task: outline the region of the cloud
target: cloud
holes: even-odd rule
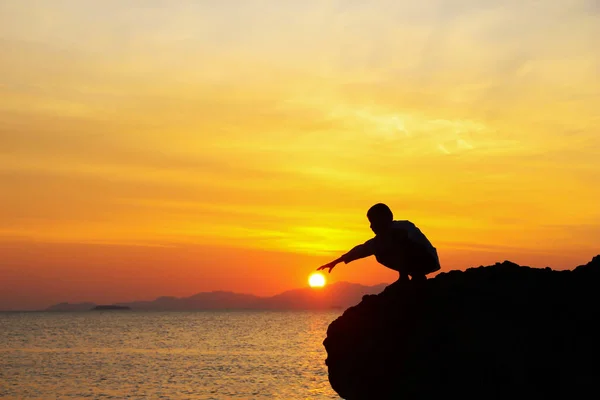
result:
[[[335,208],[343,194],[350,210],[359,210],[380,195],[417,203],[427,198],[469,197],[509,199],[521,191],[537,200],[557,198],[548,209],[559,209],[567,219],[567,208],[556,187],[566,187],[587,199],[597,194],[591,183],[599,171],[595,158],[599,147],[597,103],[600,90],[597,74],[600,63],[595,40],[600,34],[595,2],[571,1],[544,4],[539,2],[439,1],[423,3],[388,1],[314,1],[300,2],[128,2],[57,1],[52,3],[0,1],[0,123],[0,168],[6,177],[28,176],[32,185],[50,178],[80,189],[79,203],[120,210],[113,202],[118,196],[160,200],[164,191],[171,191],[168,201],[196,201],[203,195],[207,201],[238,205],[241,197],[246,207],[281,204],[281,208],[327,212]],[[21,215],[59,215],[60,191],[48,192],[50,208],[30,202]],[[28,192],[16,179],[4,179],[0,187],[20,203]],[[435,214],[440,228],[447,222],[442,212],[422,206],[411,207],[419,215]],[[531,203],[520,214],[534,224],[542,216]],[[506,207],[471,209],[488,220]],[[260,215],[240,216],[241,224],[252,225]],[[112,194],[105,204],[94,203],[93,198],[100,198]],[[277,231],[274,220],[264,230]],[[592,209],[586,204],[578,216]],[[553,183],[544,177],[552,172]]]

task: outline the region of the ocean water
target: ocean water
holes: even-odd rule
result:
[[[339,399],[330,386],[324,361],[327,355],[322,344],[329,323],[339,316],[340,312],[158,312],[99,311],[75,313],[0,313],[0,399],[65,399],[69,398],[138,399]]]

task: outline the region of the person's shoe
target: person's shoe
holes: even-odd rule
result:
[[[416,283],[425,282],[427,279],[428,278],[424,275],[416,275],[411,277],[411,281],[412,283]]]
[[[396,289],[410,285],[411,281],[407,278],[399,278],[399,279],[387,286],[390,288]]]

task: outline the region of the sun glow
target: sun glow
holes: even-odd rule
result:
[[[326,283],[326,279],[325,276],[320,273],[314,273],[312,274],[311,274],[308,280],[310,287],[324,287]]]

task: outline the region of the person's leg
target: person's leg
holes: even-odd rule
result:
[[[393,268],[389,266],[386,265],[387,267],[396,271],[399,273],[399,278],[387,287],[394,288],[405,287],[405,286],[410,284],[409,281],[410,283],[409,275],[404,271],[400,271],[400,268]]]
[[[405,272],[400,271],[399,274],[398,282],[410,282],[409,275]]]
[[[432,264],[436,262],[425,248],[417,244],[412,243],[412,246],[408,247],[406,252],[407,258],[406,262],[408,270],[408,272],[412,279],[410,280],[417,282],[422,282],[427,280],[426,273],[432,270]]]

